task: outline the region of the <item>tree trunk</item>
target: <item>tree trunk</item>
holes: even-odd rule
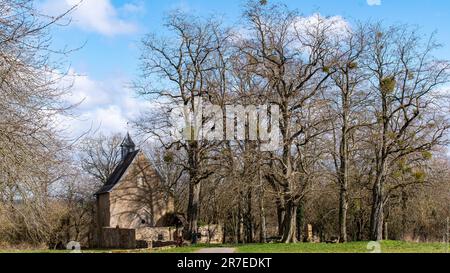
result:
[[[267,241],[267,230],[266,221],[265,204],[264,199],[265,195],[263,179],[261,170],[261,166],[259,165],[258,169],[259,189],[259,199],[260,219],[260,243],[266,243]]]
[[[385,177],[387,166],[387,156],[388,158],[387,148],[389,128],[388,107],[388,99],[386,94],[382,94],[382,114],[383,120],[382,135],[381,148],[377,150],[376,159],[376,164],[377,168],[376,175],[376,179],[373,188],[372,208],[370,222],[370,239],[374,241],[381,241],[383,238],[383,223],[384,217],[383,212],[384,206],[383,185]]]
[[[303,241],[302,234],[304,215],[304,206],[302,201],[298,207],[297,212],[297,224],[296,222],[297,228],[297,240],[298,242],[302,242]]]
[[[383,201],[382,186],[381,177],[378,177],[373,190],[373,196],[371,216],[370,233],[370,239],[374,241],[381,241],[383,238]]]
[[[296,233],[297,229],[296,227],[297,219],[297,206],[294,202],[293,200],[288,200],[286,206],[286,212],[283,223],[283,233],[282,242],[285,243],[296,243],[297,241]]]
[[[339,217],[339,229],[340,233],[339,240],[342,244],[347,242],[347,222],[348,200],[348,181],[349,173],[348,169],[349,153],[349,143],[348,118],[350,109],[349,102],[349,95],[348,91],[343,93],[342,103],[343,109],[343,123],[341,135],[340,152],[340,164],[338,173],[338,177],[340,185]]]
[[[264,200],[261,196],[260,201],[260,242],[262,243],[266,243],[267,241],[267,233],[266,218],[265,211]]]
[[[355,218],[356,224],[356,241],[363,241],[364,229],[364,215],[361,208],[360,207],[356,213],[356,220]]]
[[[284,232],[284,226],[283,221],[285,217],[285,207],[284,207],[280,198],[277,198],[276,204],[277,208],[277,216],[278,232],[278,236],[282,237]]]
[[[226,226],[223,222],[222,229],[222,244],[226,244],[227,242],[227,233]]]
[[[364,235],[362,220],[358,220],[357,227],[357,235],[356,240],[360,242],[361,241],[363,241],[363,233]]]
[[[348,203],[348,199],[347,186],[344,184],[342,184],[340,192],[339,216],[340,237],[340,241],[341,243],[345,243],[348,241],[347,236],[347,219]]]
[[[252,207],[252,199],[253,195],[252,193],[252,189],[250,188],[247,194],[246,199],[246,210],[244,218],[245,234],[245,239],[246,243],[253,243],[253,231],[254,233],[253,226]]]
[[[240,197],[238,205],[237,222],[236,232],[237,244],[238,244],[242,243],[243,231],[243,217],[242,206],[241,204],[242,198]]]
[[[234,244],[239,244],[240,238],[240,223],[239,210],[236,215],[235,213],[233,216],[233,230]]]
[[[188,212],[187,218],[188,222],[188,227],[187,234],[185,234],[186,239],[190,240],[194,240],[195,239],[193,235],[197,235],[195,234],[198,233],[198,229],[199,207],[200,195],[201,187],[201,183],[196,182],[198,183],[191,182],[190,184],[189,191],[189,200],[187,212]]]
[[[408,215],[407,204],[408,200],[408,196],[405,189],[403,187],[402,192],[402,232],[402,239],[405,240],[407,239],[407,231],[408,221],[407,223]]]

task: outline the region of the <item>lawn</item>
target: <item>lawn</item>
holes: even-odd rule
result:
[[[45,254],[49,253],[60,254],[72,253],[72,251],[68,250],[59,250],[39,249],[0,249],[0,254],[12,254],[16,253],[31,254]],[[86,253],[110,253],[115,251],[107,250],[87,250],[81,252]],[[116,251],[120,253],[124,251]],[[140,253],[138,252],[136,251],[136,253]]]
[[[368,253],[372,252],[373,248],[368,248],[368,242],[352,242],[354,243],[338,244],[326,244],[322,243],[314,244],[305,243],[295,244],[257,244],[245,245],[237,247],[238,253]],[[411,243],[395,241],[385,241],[380,244],[382,254],[383,253],[444,253],[448,252],[447,246],[442,243]]]
[[[368,248],[368,242],[351,242],[353,243],[339,244],[311,243],[285,244],[259,244],[237,245],[216,245],[210,247],[227,247],[236,248],[238,253],[368,253],[372,252],[373,248]],[[384,241],[380,243],[381,253],[450,253],[446,244],[442,243],[412,243],[397,241]],[[189,253],[209,246],[199,246],[195,247],[178,248],[160,251],[158,253]]]
[[[132,253],[136,254],[143,253],[187,253],[192,253],[203,248],[207,248],[207,245],[198,245],[196,246],[187,247],[179,248],[166,248],[158,250],[159,249],[150,249],[128,250],[110,250],[106,249],[102,250],[91,249],[87,250],[82,250],[81,252],[86,254],[121,254]],[[0,249],[0,254],[12,254],[16,253],[33,254],[38,254],[40,253],[45,254],[47,253],[60,254],[77,253],[69,250],[60,250],[38,249]]]
[[[172,248],[160,250],[86,250],[82,253],[150,253],[192,253],[203,248],[214,247],[222,247],[235,248],[238,253],[367,253],[371,252],[372,248],[368,249],[368,242],[351,242],[353,243],[339,244],[311,243],[285,244],[259,244],[237,245],[201,245],[179,248]],[[450,253],[449,247],[443,243],[412,243],[396,241],[382,241],[380,247],[382,253]],[[0,253],[70,253],[70,251],[36,250],[4,250],[0,249]]]

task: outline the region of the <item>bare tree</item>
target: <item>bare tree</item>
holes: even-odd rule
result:
[[[198,103],[198,99],[202,99],[206,102],[211,102],[211,95],[208,91],[212,90],[208,78],[217,67],[213,57],[220,53],[219,49],[225,44],[229,36],[221,30],[220,24],[211,19],[204,21],[194,17],[189,17],[177,11],[166,19],[166,26],[172,35],[168,38],[159,38],[152,34],[144,40],[144,51],[141,59],[143,71],[142,82],[137,84],[138,91],[141,95],[153,98],[157,96],[163,106],[157,115],[146,115],[136,124],[146,136],[159,140],[167,150],[173,148],[185,151],[186,159],[183,166],[189,176],[189,197],[187,215],[189,225],[186,229],[185,236],[190,239],[198,231],[199,205],[202,182],[215,172],[208,167],[209,162],[208,153],[211,143],[200,139],[198,128],[192,125],[188,130],[191,139],[184,141],[174,141],[169,138],[170,134],[166,128],[173,128],[175,124],[170,124],[170,115],[174,108],[182,104],[192,113],[199,113],[203,110]],[[153,75],[161,78],[163,88],[148,85],[153,79]]]
[[[276,5],[262,5],[250,2],[245,14],[253,37],[245,41],[243,52],[252,62],[255,77],[262,77],[265,81],[270,103],[278,105],[281,111],[280,126],[283,149],[281,155],[272,159],[280,166],[281,172],[272,172],[269,179],[279,185],[284,204],[285,213],[283,219],[283,242],[293,242],[297,240],[296,216],[298,204],[304,196],[310,180],[306,168],[307,162],[312,158],[319,158],[304,154],[310,144],[328,129],[323,126],[324,120],[320,108],[325,105],[317,95],[324,91],[325,83],[332,73],[325,73],[323,68],[331,61],[329,47],[328,34],[334,23],[318,16],[313,24],[301,20],[297,12],[289,11],[285,7]]]
[[[13,221],[18,224],[17,235],[26,237],[33,242],[41,242],[48,239],[51,221],[49,210],[50,203],[49,192],[52,185],[66,177],[63,166],[67,161],[68,146],[57,125],[59,116],[67,114],[71,107],[64,101],[63,96],[67,91],[58,84],[63,76],[58,64],[52,61],[56,55],[68,53],[51,48],[50,30],[61,21],[71,10],[56,17],[43,16],[36,8],[33,0],[1,0],[0,5],[0,186],[1,202],[7,206]]]
[[[339,200],[339,224],[340,228],[339,232],[340,242],[347,242],[347,214],[349,203],[350,166],[352,157],[355,151],[355,133],[363,126],[367,126],[361,113],[364,109],[365,105],[365,99],[368,95],[365,89],[367,74],[364,70],[360,68],[360,59],[366,48],[366,43],[365,30],[362,28],[354,30],[347,28],[339,39],[334,47],[336,51],[336,62],[331,67],[327,67],[326,70],[333,71],[332,80],[337,92],[330,92],[331,108],[331,122],[333,126],[333,147],[332,154],[340,193]]]
[[[429,39],[424,41],[417,32],[407,27],[392,27],[386,28],[377,23],[371,27],[369,40],[370,46],[367,55],[367,67],[371,74],[371,83],[373,95],[369,108],[375,119],[370,138],[374,156],[374,174],[370,236],[372,240],[381,240],[383,236],[383,220],[384,206],[390,197],[385,188],[389,181],[388,176],[395,162],[411,155],[420,155],[425,152],[430,151],[437,145],[445,143],[445,135],[449,127],[447,119],[440,112],[446,100],[439,93],[439,88],[448,81],[449,63],[433,57],[432,52],[438,47],[433,34]]]
[[[116,168],[122,159],[120,146],[123,140],[123,136],[120,134],[115,134],[109,137],[102,135],[84,139],[80,148],[80,159],[83,170],[99,182],[99,184],[105,184]]]

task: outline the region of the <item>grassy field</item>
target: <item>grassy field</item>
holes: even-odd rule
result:
[[[168,248],[160,250],[154,249],[129,250],[83,250],[80,252],[87,254],[120,254],[133,253],[137,254],[142,253],[185,253],[192,253],[203,248],[209,247],[205,245],[199,245],[194,247],[172,248]],[[38,249],[0,249],[0,254],[12,254],[16,253],[33,254],[37,254],[42,253],[44,254],[49,253],[60,254],[64,254],[75,253],[69,250],[60,250]]]
[[[214,247],[222,247],[235,248],[238,253],[368,253],[372,251],[368,247],[368,242],[354,242],[345,244],[326,244],[322,243],[318,244],[301,243],[297,244],[260,244],[238,245],[200,245],[193,247],[174,248],[161,250],[139,250],[133,251],[121,250],[91,250],[83,251],[83,253],[169,253],[192,253],[203,248]],[[447,245],[442,243],[411,243],[396,241],[383,241],[380,246],[382,253],[450,253]],[[71,253],[69,251],[35,250],[4,250],[0,249],[0,253]]]
[[[368,242],[352,242],[354,243],[340,244],[327,244],[323,243],[313,244],[306,243],[292,244],[259,244],[237,245],[230,245],[210,246],[213,247],[229,247],[236,248],[238,253],[370,253],[374,248],[368,248]],[[382,254],[383,253],[450,253],[446,244],[440,243],[412,243],[396,241],[385,241],[380,244]],[[202,248],[206,248],[209,246],[198,246],[196,247],[177,248],[159,251],[159,253],[187,253],[194,252]]]
[[[371,252],[373,248],[368,249],[368,242],[353,242],[355,243],[339,244],[302,244],[267,244],[263,245],[259,244],[241,246],[237,247],[238,253],[367,253]],[[447,253],[447,246],[442,243],[410,243],[394,241],[386,241],[381,243],[381,253]]]

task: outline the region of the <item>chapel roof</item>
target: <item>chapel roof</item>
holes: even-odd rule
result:
[[[112,174],[108,179],[106,184],[97,192],[96,191],[95,195],[99,195],[107,193],[110,193],[114,188],[120,181],[125,174],[127,170],[139,153],[141,151],[137,150],[135,151],[127,154],[121,162],[116,168]]]

